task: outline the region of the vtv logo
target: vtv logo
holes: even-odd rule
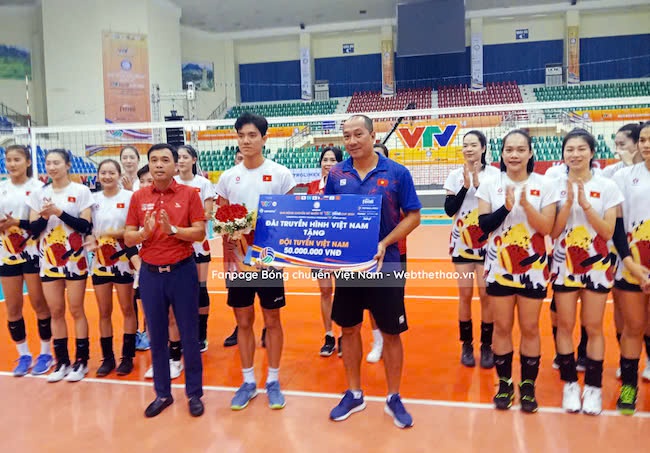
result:
[[[459,126],[456,124],[450,124],[445,126],[444,130],[437,125],[423,126],[418,126],[412,131],[408,128],[398,128],[398,135],[406,147],[410,149],[421,147],[422,148],[438,148],[447,147],[455,139]]]

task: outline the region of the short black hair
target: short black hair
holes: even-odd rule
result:
[[[534,166],[535,162],[534,157],[534,153],[532,153],[532,140],[530,135],[525,130],[521,129],[516,129],[509,132],[503,139],[501,150],[500,166],[500,170],[504,173],[507,169],[503,159],[503,153],[507,139],[512,135],[521,135],[527,139],[528,147],[531,152],[531,156],[528,162],[526,170],[529,175],[534,171]]]
[[[324,148],[321,152],[319,160],[319,164],[321,164],[325,154],[329,151],[330,151],[334,154],[336,162],[341,162],[343,159],[343,155],[342,151],[339,147],[333,146],[329,146]]]
[[[141,168],[137,171],[137,175],[138,179],[139,179],[147,173],[150,173],[149,165],[147,164]]]
[[[151,152],[166,149],[172,152],[173,159],[176,164],[178,161],[178,153],[176,147],[170,144],[164,143],[160,143],[154,145],[150,147],[147,153],[147,157],[149,160]]]
[[[367,130],[371,133],[374,131],[373,123],[372,119],[365,115],[360,114],[356,114],[352,116],[345,122],[359,118],[361,118],[364,122],[364,124]]]
[[[239,132],[245,125],[249,124],[253,124],[258,130],[262,136],[266,136],[268,129],[268,123],[265,117],[252,113],[246,112],[241,115],[237,119],[234,126],[236,131]]]

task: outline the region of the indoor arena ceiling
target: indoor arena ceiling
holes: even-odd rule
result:
[[[219,33],[274,28],[299,27],[302,22],[305,26],[373,19],[388,19],[396,17],[396,4],[410,2],[402,0],[241,0],[171,0],[182,9],[181,24],[207,31]],[[545,4],[569,3],[569,0],[465,0],[467,11],[518,6],[537,6]]]

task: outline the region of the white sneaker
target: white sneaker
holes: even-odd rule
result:
[[[585,385],[583,395],[583,405],[582,409],[585,414],[590,415],[599,415],[602,411],[602,389],[593,386]]]
[[[68,382],[77,382],[82,380],[88,372],[88,366],[83,364],[80,362],[76,362],[71,368],[70,372],[68,374],[64,379]]]
[[[650,381],[650,359],[646,359],[646,365],[641,377],[644,381]]]
[[[146,372],[145,371],[144,378],[147,379],[153,379],[153,366],[150,366]]]
[[[576,413],[580,412],[581,408],[580,387],[578,382],[573,382],[564,384],[562,406],[564,411],[571,413]]]
[[[621,379],[621,369],[622,368],[618,367],[615,374],[616,379]],[[648,369],[646,366],[646,370]],[[645,371],[644,372],[645,374]]]
[[[368,354],[366,358],[367,362],[372,363],[376,363],[381,359],[383,351],[383,342],[381,343],[373,343],[372,349],[371,350]]]
[[[180,377],[181,373],[183,370],[183,365],[181,361],[174,361],[170,359],[170,377],[172,380],[177,378]]]
[[[71,366],[59,363],[56,366],[54,371],[48,375],[47,380],[49,383],[53,383],[58,382],[65,378],[71,370]]]

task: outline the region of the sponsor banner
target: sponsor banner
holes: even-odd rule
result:
[[[575,111],[574,113],[585,119],[598,122],[601,121],[646,121],[650,120],[650,108],[636,108],[632,109],[623,109],[601,110],[585,110]]]
[[[385,40],[381,42],[382,54],[382,96],[393,96],[395,93],[394,60],[393,40]]]
[[[568,26],[567,29],[568,38],[567,45],[568,45],[567,52],[567,65],[568,67],[567,84],[580,84],[580,53],[579,30],[579,26]]]
[[[258,207],[257,220],[253,245],[247,250],[247,262],[253,264],[261,263],[266,266],[280,267],[297,266],[324,270],[371,271],[377,266],[373,258],[377,252],[381,211],[381,196],[351,195],[261,195]]]
[[[147,36],[142,34],[103,31],[103,71],[105,122],[110,123],[122,123],[151,122],[149,87],[149,62]],[[129,131],[137,135],[137,131]]]
[[[483,77],[483,46],[482,33],[471,33],[471,88],[474,90],[480,90],[484,88]]]
[[[198,131],[197,136],[198,140],[237,140],[237,135],[235,129],[228,129],[222,129]],[[288,138],[304,130],[308,126],[304,126],[299,126],[269,127],[267,134],[269,138]],[[187,138],[190,139],[190,132],[187,132]]]
[[[301,82],[301,99],[307,101],[313,100],[313,90],[312,88],[313,84],[311,68],[311,62],[310,51],[309,47],[300,47],[300,60]]]

